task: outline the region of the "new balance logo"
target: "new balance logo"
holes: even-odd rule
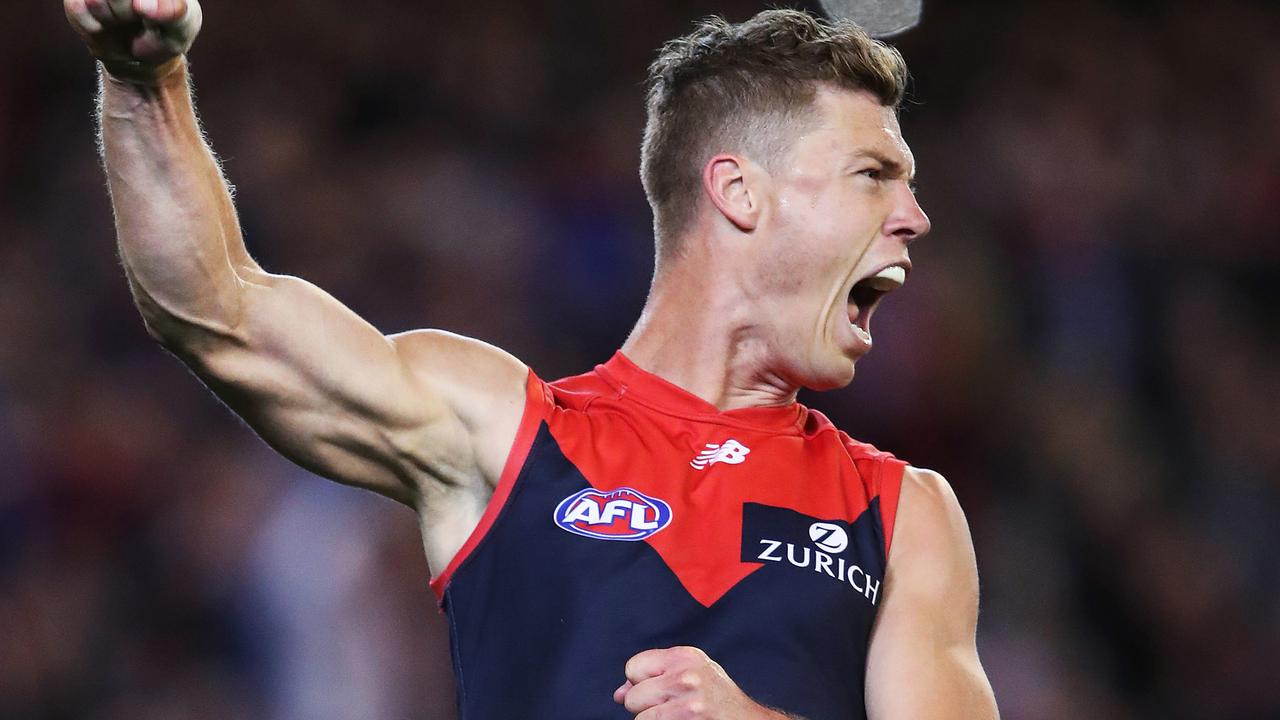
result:
[[[732,438],[721,444],[708,443],[703,451],[689,463],[695,470],[701,470],[716,463],[740,464],[745,461],[745,457],[751,450]]]

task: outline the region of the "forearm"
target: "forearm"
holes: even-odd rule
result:
[[[225,331],[241,321],[244,282],[258,270],[245,249],[229,190],[219,167],[200,130],[191,97],[185,60],[179,57],[152,82],[120,81],[105,71],[100,72],[100,119],[101,147],[115,214],[119,250],[137,303],[150,331],[165,342],[181,344],[194,331]]]

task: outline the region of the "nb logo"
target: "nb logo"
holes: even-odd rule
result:
[[[812,541],[821,549],[830,553],[837,554],[842,552],[848,547],[848,537],[846,531],[838,525],[825,522],[816,522],[809,527],[809,535]]]
[[[732,438],[720,444],[708,443],[703,451],[690,461],[690,466],[697,470],[702,470],[715,463],[740,464],[745,461],[745,457],[751,450]]]

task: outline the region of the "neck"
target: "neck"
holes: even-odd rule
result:
[[[766,340],[758,335],[758,326],[751,324],[750,302],[733,281],[696,274],[698,263],[683,257],[658,273],[639,321],[622,348],[627,357],[639,367],[676,385],[722,410],[750,407],[782,405],[795,401],[797,390],[769,368],[770,353]]]

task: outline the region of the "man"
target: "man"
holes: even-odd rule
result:
[[[895,118],[906,75],[900,56],[850,25],[830,26],[798,11],[769,11],[739,26],[711,20],[665,47],[652,70],[642,174],[655,214],[658,259],[649,302],[621,353],[589,374],[547,385],[508,353],[438,330],[385,337],[319,289],[298,279],[264,272],[246,252],[226,185],[195,121],[184,58],[201,25],[197,0],[64,0],[66,13],[101,63],[103,149],[126,273],[149,332],[185,362],[273,447],[316,473],[386,495],[417,510],[436,591],[449,615],[462,718],[991,718],[997,711],[975,650],[978,579],[965,519],[945,481],[848,438],[794,400],[798,388],[842,388],[871,344],[868,319],[882,294],[902,284],[909,269],[907,246],[930,229],[910,187],[915,166]]]

